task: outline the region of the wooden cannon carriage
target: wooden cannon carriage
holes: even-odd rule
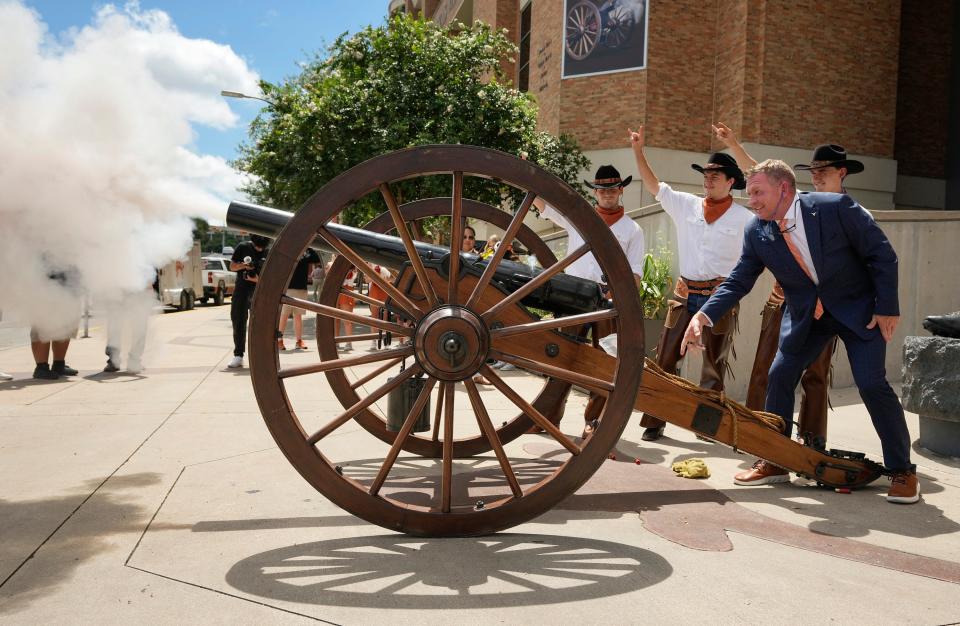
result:
[[[531,163],[494,150],[467,146],[424,146],[387,154],[357,165],[328,183],[295,214],[243,203],[231,203],[227,221],[230,226],[275,238],[256,293],[251,316],[250,360],[255,394],[269,430],[290,462],[312,486],[345,510],[383,527],[421,536],[467,536],[494,532],[537,517],[577,490],[607,458],[635,410],[649,412],[677,426],[763,458],[831,487],[858,487],[878,478],[883,468],[858,453],[819,449],[783,437],[771,416],[754,413],[719,394],[695,388],[645,362],[641,305],[632,273],[613,234],[582,197],[560,179]],[[275,341],[282,303],[316,312],[319,362],[282,368]],[[457,253],[466,217],[488,222],[535,253],[543,269],[534,270],[503,260],[505,245],[486,261]],[[560,261],[523,221],[537,196],[558,209],[587,242]],[[309,245],[338,253],[316,303],[290,298],[284,292],[298,259]],[[560,429],[558,412],[572,385],[606,396],[605,406],[590,435],[578,437],[583,422],[576,416],[576,436]],[[394,319],[380,319],[336,309],[344,278],[354,265],[389,295],[384,302],[355,292],[352,296],[395,313]],[[324,375],[341,408],[327,416],[295,407],[285,387],[296,378]],[[525,193],[522,203],[512,212],[462,197],[465,177],[496,179]],[[345,355],[339,348],[349,338],[336,335],[337,319],[363,324],[405,340],[371,353]],[[337,431],[353,420],[383,444],[383,459],[343,459],[342,445],[334,458],[325,451],[336,441]],[[415,375],[424,377],[424,386],[396,433],[373,405]],[[449,175],[452,195],[398,204],[389,184],[419,176]],[[389,210],[361,230],[330,222],[341,210],[368,194],[381,194]],[[451,250],[413,240],[406,223],[436,214],[451,216]],[[508,455],[503,447],[525,434],[536,424],[556,446],[556,452],[540,460]],[[563,274],[564,267],[588,252],[593,252],[615,297],[610,303],[595,284]],[[526,398],[486,363],[493,358],[543,376],[538,393]],[[518,413],[497,425],[471,376],[479,371]],[[618,335],[618,357],[607,354],[577,330],[602,321],[612,322]],[[419,433],[414,428],[435,390],[432,427]],[[388,282],[368,266],[372,262],[397,269],[397,279]],[[524,304],[556,313],[540,320]]]

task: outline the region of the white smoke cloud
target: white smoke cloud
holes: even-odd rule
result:
[[[238,121],[218,92],[224,87],[257,94],[257,76],[229,46],[183,36],[163,11],[142,9],[135,3],[100,8],[89,26],[54,37],[49,34],[41,16],[17,1],[0,0],[0,177],[0,309],[42,328],[56,328],[73,318],[83,291],[95,299],[140,290],[153,279],[153,269],[181,256],[191,247],[191,215],[222,222],[227,199],[236,195],[243,178],[220,157],[196,153],[194,123],[225,129]],[[69,291],[47,278],[50,271],[77,268]]]

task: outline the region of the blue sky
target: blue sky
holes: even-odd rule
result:
[[[298,62],[311,57],[343,32],[356,32],[368,25],[377,25],[383,22],[389,0],[233,0],[229,2],[196,0],[140,0],[139,5],[143,10],[158,9],[168,14],[185,37],[206,39],[228,45],[268,82],[275,82],[298,72]],[[114,2],[75,0],[23,0],[25,4],[39,13],[51,33],[57,35],[71,28],[80,28],[90,23],[98,7],[108,4],[123,5],[124,1]],[[198,135],[196,148],[199,152],[221,156],[229,160],[235,157],[237,145],[246,137],[246,128],[263,104],[254,100],[231,100],[231,107],[242,118],[239,127],[223,131],[196,125]],[[232,89],[231,85],[223,85],[223,89]]]

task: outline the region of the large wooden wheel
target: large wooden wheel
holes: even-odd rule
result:
[[[354,167],[327,184],[306,203],[278,236],[262,271],[251,319],[250,361],[256,397],[269,430],[287,458],[306,480],[337,505],[375,524],[416,535],[455,536],[486,534],[526,521],[542,513],[573,492],[593,474],[620,437],[633,408],[643,367],[642,313],[633,275],[613,234],[585,201],[561,180],[530,163],[493,150],[466,146],[423,146],[381,156]],[[389,183],[436,174],[451,176],[450,210],[454,253],[460,244],[464,213],[464,177],[492,178],[524,191],[524,200],[509,219],[504,240],[515,238],[536,196],[556,207],[587,242],[509,295],[491,281],[506,249],[502,246],[479,276],[464,270],[460,253],[449,254],[437,268],[423,266]],[[342,311],[321,303],[290,298],[283,293],[299,257],[317,235],[388,294],[393,306],[413,322],[413,328]],[[347,358],[336,351],[336,342],[320,343],[320,363],[281,368],[274,336],[284,302],[324,316],[364,323],[410,339],[410,344]],[[394,285],[373,272],[358,253],[326,228],[329,221],[350,203],[370,193],[382,194],[411,261],[406,284]],[[484,363],[491,357],[606,395],[606,403],[592,434],[583,440],[562,431],[532,405],[532,401]],[[551,320],[535,321],[519,303],[588,252],[593,253],[616,297],[612,308]],[[319,374],[363,366],[379,368],[400,358],[409,359],[409,367],[336,415],[313,416],[295,410],[287,395],[287,384]],[[556,453],[543,460],[508,455],[482,395],[470,378],[478,371],[491,380],[499,395],[539,425],[556,445]],[[365,432],[343,427],[409,378],[425,373],[426,383],[382,458],[374,458],[354,440]],[[612,321],[618,333],[620,358],[603,379],[550,364],[569,359],[570,339],[561,339],[555,330],[604,320]],[[419,414],[435,387],[443,401],[439,435],[440,460],[401,456]],[[455,435],[473,423],[494,455],[461,461],[454,458]]]
[[[600,12],[596,5],[589,0],[584,0],[577,3],[569,10],[565,19],[565,47],[570,57],[575,60],[582,60],[588,57],[594,50],[600,41],[602,28],[602,20]]]
[[[318,302],[335,308],[338,296],[345,295],[370,301],[370,297],[340,288],[354,266],[345,257],[339,256],[329,270]],[[504,210],[465,197],[462,201],[462,217],[493,225],[504,231],[510,227],[512,215]],[[349,379],[344,368],[325,372],[334,393],[345,409],[363,400],[357,390],[367,382],[364,375]],[[563,403],[571,387],[569,382],[549,377],[532,405],[551,419]],[[400,205],[399,211],[405,221],[410,222],[430,217],[449,215],[452,198],[429,198]],[[402,445],[402,450],[427,457],[442,458],[443,448],[438,429],[439,419],[435,417],[432,430],[423,434],[411,432]],[[537,260],[542,267],[547,268],[558,262],[550,247],[528,226],[521,225],[515,237]],[[491,451],[491,445],[485,433],[477,432],[453,440],[452,458],[465,458]],[[331,317],[318,317],[317,337],[320,354],[334,354],[348,338],[336,334],[336,321]],[[386,418],[366,407],[354,417],[366,430],[391,445],[396,437],[396,432],[389,430]],[[527,415],[522,412],[496,425],[497,438],[504,444],[514,440],[532,427],[533,423]],[[363,229],[385,234],[397,228],[391,212],[386,212],[366,224]],[[438,411],[442,410],[442,395],[438,391],[435,405]],[[384,366],[396,367],[389,360]],[[376,368],[371,374],[381,374]]]

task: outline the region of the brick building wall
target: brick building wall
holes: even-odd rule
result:
[[[547,1],[540,0],[533,2],[531,13],[531,40],[530,93],[536,97],[539,106],[538,123],[542,129],[555,134],[561,132],[561,66],[563,51],[563,8],[561,0]]]
[[[482,21],[492,26],[496,29],[505,29],[514,44],[519,45],[519,21],[520,17],[519,4],[516,0],[474,0],[473,9],[473,19]],[[515,77],[518,65],[515,56],[512,62],[508,59],[501,60],[501,67],[507,77]]]
[[[949,117],[949,87],[953,44],[951,35],[956,7],[954,0],[929,0],[925,2],[904,2],[901,25],[900,68],[897,92],[897,120],[895,152],[901,174],[934,178],[946,177],[945,158],[947,148]]]
[[[822,142],[839,143],[857,158],[870,158],[875,179],[860,174],[861,192],[880,208],[892,208],[895,193],[899,204],[943,207],[942,192],[919,187],[915,177],[931,177],[944,184],[949,137],[951,56],[954,50],[954,19],[960,5],[950,0],[648,0],[647,69],[561,79],[565,20],[563,0],[532,0],[530,91],[539,104],[539,124],[543,130],[574,135],[583,149],[604,160],[604,151],[627,148],[625,128],[645,124],[648,146],[700,154],[721,148],[710,133],[711,122],[723,121],[760,154],[797,158]],[[519,30],[519,14],[525,0],[473,0],[473,17],[509,30]],[[921,190],[925,204],[913,192]]]
[[[758,142],[782,146],[809,147],[826,142],[841,144],[857,154],[892,158],[896,116],[897,70],[899,59],[900,1],[848,0],[841,2],[818,0],[770,0],[765,4],[764,29],[762,124],[758,136]]]

